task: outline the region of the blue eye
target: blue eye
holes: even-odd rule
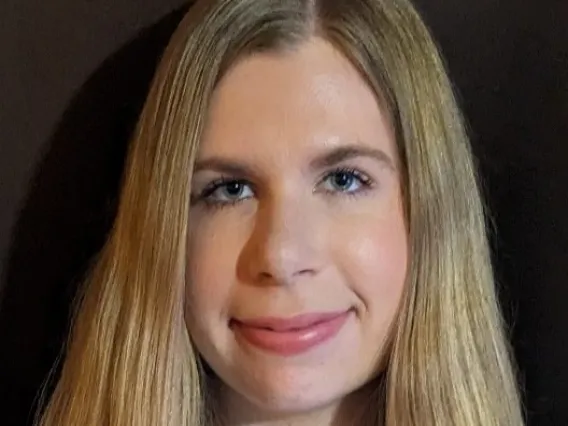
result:
[[[244,200],[253,197],[254,193],[250,186],[246,181],[240,180],[231,180],[222,179],[213,182],[205,188],[200,197],[201,199],[210,204],[233,204]]]
[[[370,178],[357,170],[351,169],[339,169],[327,174],[322,181],[324,188],[327,192],[352,193],[356,193],[366,188],[371,186],[372,183]]]
[[[249,182],[245,180],[226,178],[221,178],[212,182],[204,188],[199,195],[192,199],[192,203],[201,202],[210,207],[222,207],[234,205],[255,196],[255,191],[253,185]],[[318,186],[323,186],[323,191],[332,195],[356,195],[362,193],[373,186],[373,181],[365,174],[355,169],[342,168],[327,173],[320,181]]]

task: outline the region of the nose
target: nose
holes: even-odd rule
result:
[[[324,266],[325,250],[322,231],[323,225],[321,215],[310,204],[310,200],[292,199],[288,198],[259,204],[253,230],[241,256],[240,264],[248,282],[266,285],[293,285],[299,281],[319,274]]]

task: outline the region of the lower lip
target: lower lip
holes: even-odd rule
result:
[[[346,312],[326,321],[315,324],[311,326],[296,330],[284,331],[275,331],[267,329],[250,326],[237,322],[233,323],[233,330],[250,344],[260,349],[283,356],[291,356],[301,354],[334,338],[339,332],[345,323],[349,316],[350,311]]]

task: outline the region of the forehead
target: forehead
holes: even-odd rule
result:
[[[374,93],[352,64],[328,42],[315,37],[291,51],[256,54],[242,59],[231,68],[220,82],[214,93],[200,150],[200,157],[211,155],[222,155],[234,158],[248,157],[260,161],[271,156],[291,161],[296,157],[315,154],[323,149],[332,148],[339,144],[356,142],[382,148],[394,156],[391,128],[387,115],[380,106]]]

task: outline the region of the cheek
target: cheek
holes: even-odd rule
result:
[[[348,242],[339,246],[338,253],[342,266],[352,290],[357,296],[363,306],[367,318],[366,322],[379,332],[385,332],[385,328],[389,326],[397,311],[406,279],[408,260],[408,243],[407,232],[402,213],[399,209],[392,209],[389,213],[378,219],[375,214],[360,218],[349,230],[349,237],[342,240]]]
[[[191,218],[191,227],[188,239],[188,262],[186,272],[186,304],[189,313],[188,322],[205,324],[212,315],[220,316],[226,313],[235,281],[236,262],[244,240],[244,231],[232,225],[230,229],[224,229],[223,223],[234,223],[230,221],[218,221],[213,219],[201,218],[196,216]]]

